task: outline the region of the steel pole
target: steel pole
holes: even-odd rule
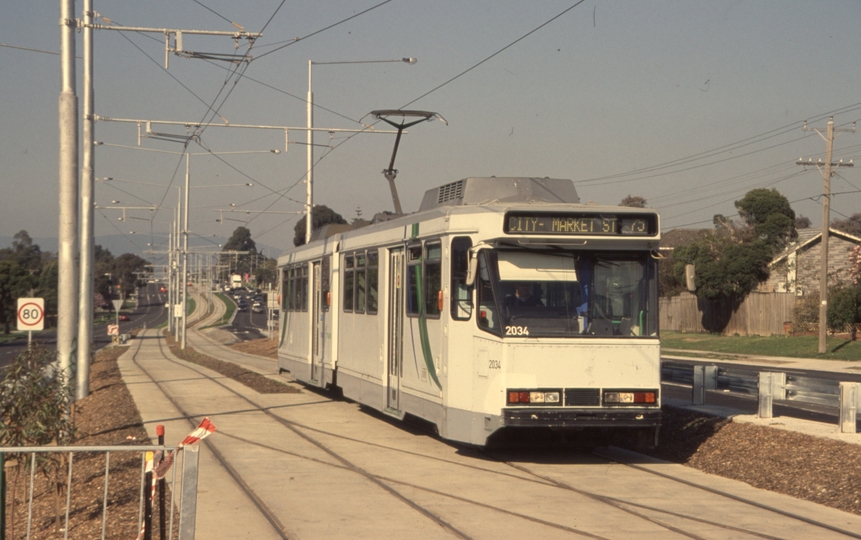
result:
[[[167,318],[168,326],[168,333],[172,332],[173,328],[173,321],[172,312],[173,306],[173,294],[172,279],[174,258],[173,249],[173,245],[175,241],[173,231],[169,232],[168,257],[167,288],[168,320]],[[173,223],[171,223],[171,228],[173,228]]]
[[[75,355],[77,347],[76,340],[78,304],[78,209],[78,105],[76,93],[76,61],[74,0],[60,0],[60,44],[61,92],[59,98],[59,211],[58,266],[58,311],[57,348],[59,368],[70,383],[74,376],[72,359]]]
[[[81,173],[81,195],[80,290],[78,324],[77,385],[76,397],[83,400],[89,393],[89,376],[93,339],[94,239],[94,101],[93,58],[92,0],[83,0],[83,19],[85,24],[83,30],[83,74],[84,78],[83,93],[83,146],[82,153],[83,165]]]
[[[177,209],[177,214],[175,236],[175,244],[176,256],[175,258],[176,266],[173,271],[173,284],[174,290],[173,299],[176,305],[178,305],[181,297],[179,275],[181,268],[181,260],[182,256],[181,249],[181,243],[182,205],[180,199]],[[171,317],[174,317],[174,338],[178,343],[181,337],[180,322],[175,316],[175,311],[176,307],[172,305],[172,310]],[[181,200],[181,190],[178,190],[178,196]]]
[[[313,62],[309,59],[308,68],[307,116],[307,165],[306,188],[306,220],[305,243],[310,243],[312,227],[313,195],[313,104],[312,81],[312,66]]]
[[[190,158],[190,154],[186,152],[186,168],[183,211],[183,236],[182,259],[182,273],[180,277],[180,282],[182,313],[181,344],[181,349],[186,349],[187,317],[187,265],[188,253],[189,201],[190,166],[189,162]]]
[[[827,124],[825,173],[824,178],[823,211],[821,238],[820,285],[819,335],[818,350],[819,354],[825,353],[827,348],[827,300],[828,296],[827,289],[828,282],[827,278],[828,266],[828,247],[830,220],[830,191],[831,167],[834,132],[833,115]]]

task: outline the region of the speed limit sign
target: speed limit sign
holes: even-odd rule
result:
[[[44,298],[19,298],[17,304],[17,331],[31,331],[44,329]]]

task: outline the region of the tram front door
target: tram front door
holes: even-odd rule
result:
[[[400,396],[400,380],[402,372],[403,356],[404,301],[404,251],[402,247],[390,250],[389,267],[389,295],[388,310],[389,314],[388,333],[388,340],[387,399],[387,408],[394,410],[400,410],[399,400]]]

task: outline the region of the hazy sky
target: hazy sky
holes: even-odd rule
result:
[[[233,30],[229,21],[263,34],[249,53],[254,60],[242,65],[172,56],[165,71],[164,36],[104,30],[95,32],[96,113],[102,117],[305,127],[309,60],[324,62],[417,58],[419,62],[313,66],[316,127],[361,129],[360,119],[372,110],[404,108],[437,111],[449,122],[419,123],[402,139],[396,163],[400,195],[405,211],[416,211],[425,190],[469,176],[548,176],[574,179],[582,201],[616,205],[627,194],[642,196],[661,213],[664,228],[710,226],[713,214],[735,215],[734,201],[756,187],[775,187],[818,227],[821,222],[822,173],[794,165],[798,157],[824,158],[825,142],[815,131],[802,131],[803,121],[823,129],[831,113],[840,129],[861,118],[861,71],[856,63],[861,46],[861,4],[857,1],[692,1],[456,0],[302,0],[234,2],[223,0],[155,0],[94,2],[102,24],[157,28]],[[59,2],[8,2],[0,22],[0,165],[5,194],[0,201],[0,237],[25,229],[34,237],[57,236],[59,56],[10,47],[59,52]],[[281,248],[291,246],[295,221],[305,199],[305,130],[290,130],[286,153],[284,131],[210,128],[191,146],[191,231],[201,237],[226,236],[246,222],[256,241]],[[180,155],[116,147],[139,145],[135,123],[97,122],[96,177],[115,179],[95,186],[98,206],[161,206],[153,220],[148,210],[113,210],[96,212],[96,235],[126,234],[131,252],[164,242],[179,190],[140,184],[183,185],[186,166]],[[395,138],[382,134],[345,135],[316,134],[315,202],[330,206],[348,219],[393,208],[382,170],[388,166]],[[861,212],[861,171],[841,168],[832,183],[833,218]],[[207,53],[233,54],[233,39],[185,35],[184,49]],[[834,159],[855,159],[861,147],[861,134],[844,133],[836,139]],[[144,137],[139,147],[181,154],[183,145]],[[276,147],[282,154],[205,156],[206,152],[265,151]],[[153,130],[184,135],[184,127],[161,125]],[[217,219],[232,203],[241,210]],[[249,183],[255,186],[199,188]]]

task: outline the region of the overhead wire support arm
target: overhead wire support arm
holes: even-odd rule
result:
[[[119,26],[111,24],[103,24],[87,23],[78,19],[77,24],[78,28],[88,28],[98,30],[108,30],[126,32],[151,33],[161,34],[165,36],[165,69],[169,69],[169,55],[172,51],[176,55],[191,58],[197,58],[227,61],[235,63],[242,61],[248,62],[252,59],[246,55],[239,57],[222,53],[207,53],[184,50],[183,45],[183,35],[229,36],[233,38],[237,48],[239,39],[248,39],[249,46],[253,46],[254,41],[262,36],[262,32],[228,31],[197,30],[143,27]],[[173,35],[175,44],[171,48],[170,39]],[[102,18],[107,21],[111,20]]]
[[[287,152],[289,142],[289,130],[296,130],[307,131],[307,127],[240,124],[231,123],[222,118],[223,123],[204,124],[199,121],[177,121],[119,118],[96,115],[92,115],[95,121],[130,123],[138,125],[138,147],[142,138],[149,138],[184,143],[190,140],[197,141],[200,128],[236,128],[272,130],[284,131],[285,136],[285,147],[283,151]],[[312,128],[313,131],[320,131],[332,133],[357,133],[380,134],[395,134],[400,132],[392,130],[378,130],[369,125],[360,129],[334,128]],[[186,130],[185,134],[174,134],[156,131],[152,128],[159,125],[172,126],[183,126]],[[305,144],[297,142],[291,142],[295,144]],[[144,127],[143,133],[140,128]]]

